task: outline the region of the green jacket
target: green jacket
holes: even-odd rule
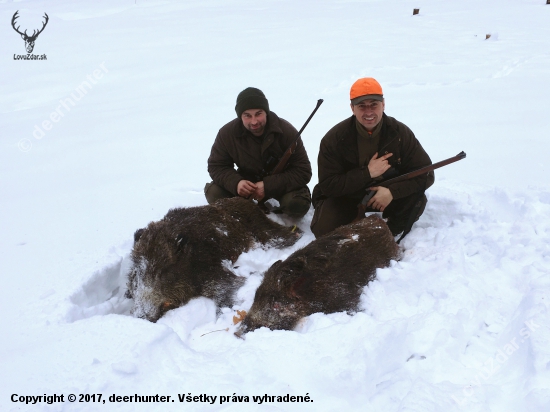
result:
[[[328,197],[347,197],[361,199],[365,194],[365,190],[369,187],[377,185],[377,181],[371,177],[367,167],[359,164],[359,157],[357,140],[358,134],[354,115],[333,127],[322,139],[318,158],[318,170],[319,182],[315,187],[313,193],[313,203]],[[390,175],[403,174],[431,164],[431,160],[411,131],[407,126],[393,118],[383,114],[383,120],[378,147],[379,155],[394,153],[388,160],[392,168],[385,173],[384,178]],[[423,191],[433,184],[435,174],[431,173],[388,186],[394,199],[399,199]]]
[[[237,186],[239,181],[245,179],[253,182],[264,181],[265,198],[278,198],[288,192],[305,187],[310,180],[312,175],[310,162],[303,144],[300,140],[295,152],[290,158],[282,173],[265,176],[271,170],[265,170],[268,163],[271,169],[276,165],[287,148],[294,142],[298,135],[298,131],[287,121],[278,117],[275,113],[270,111],[267,117],[266,129],[262,137],[255,136],[244,127],[241,119],[237,118],[223,126],[219,131],[211,150],[208,160],[208,171],[214,183],[237,195]],[[237,165],[237,171],[233,166]]]

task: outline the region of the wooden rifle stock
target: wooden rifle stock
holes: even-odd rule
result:
[[[434,170],[463,159],[466,157],[466,153],[463,151],[455,156],[433,164],[429,165],[408,173],[392,178],[386,180],[376,184],[376,186],[381,186],[386,187],[392,184],[411,179]],[[373,190],[369,190],[358,205],[358,214],[354,221],[355,222],[364,218],[368,202],[377,192]]]

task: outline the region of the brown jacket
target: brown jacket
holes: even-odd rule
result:
[[[318,159],[318,170],[319,182],[315,187],[313,193],[313,203],[328,197],[339,197],[343,196],[360,199],[365,195],[365,189],[376,185],[376,181],[371,178],[367,167],[359,165],[359,157],[357,140],[358,134],[354,115],[333,127],[322,139]],[[379,156],[388,153],[394,153],[388,160],[392,168],[384,174],[384,178],[406,173],[431,164],[431,160],[411,131],[407,126],[393,118],[383,114],[383,121],[378,148]],[[388,186],[394,199],[404,198],[414,193],[423,191],[433,184],[435,175],[431,173]]]
[[[208,159],[208,171],[214,183],[237,195],[237,186],[239,181],[245,179],[253,182],[264,181],[265,198],[278,198],[288,192],[305,187],[310,180],[312,175],[310,162],[303,144],[300,140],[295,152],[290,158],[283,172],[272,175],[266,175],[278,162],[284,152],[294,141],[298,135],[297,130],[288,122],[270,111],[267,117],[266,129],[262,137],[256,137],[244,127],[241,119],[237,118],[223,126],[219,131]],[[269,167],[265,170],[269,161]],[[234,165],[238,167],[236,171]]]

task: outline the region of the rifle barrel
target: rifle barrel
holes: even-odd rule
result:
[[[463,151],[455,156],[433,164],[429,165],[408,173],[392,178],[388,179],[377,184],[377,186],[382,186],[386,187],[388,185],[406,180],[408,180],[447,165],[463,159],[466,157],[466,153]],[[358,206],[359,210],[358,215],[355,221],[360,219],[361,213],[364,217],[364,211],[369,200],[373,197],[376,192],[370,189],[363,198]],[[361,208],[363,211],[361,212]]]
[[[284,168],[289,158],[293,154],[296,149],[298,142],[300,138],[301,134],[317,111],[323,102],[323,99],[318,99],[317,103],[315,108],[306,121],[300,130],[294,142],[286,149],[281,158],[277,164],[269,174],[270,175],[276,174],[281,172]]]
[[[424,167],[408,173],[381,182],[379,185],[390,184],[413,178],[434,170],[455,162],[463,159],[466,157],[466,153],[463,151],[455,156],[433,164]]]
[[[324,101],[323,99],[319,99],[315,108],[306,121],[300,130],[299,129],[298,135],[300,136],[301,134],[317,111],[323,102]]]

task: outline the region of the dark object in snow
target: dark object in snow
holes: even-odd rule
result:
[[[270,267],[256,293],[253,304],[236,335],[238,336],[264,326],[273,329],[293,329],[300,318],[319,312],[328,313],[344,311],[352,312],[357,310],[363,287],[375,277],[376,269],[388,266],[391,260],[400,257],[399,248],[385,222],[376,215],[371,215],[361,221],[340,227],[325,235],[318,238],[307,246],[295,252],[284,261],[278,261]]]
[[[150,223],[146,228],[137,230],[134,236],[134,245],[131,256],[132,266],[129,270],[126,297],[135,299],[132,315],[155,322],[169,310],[186,304],[190,299],[201,296],[213,299],[219,307],[232,306],[234,293],[244,282],[243,278],[232,273],[228,266],[238,258],[240,254],[259,244],[278,247],[285,247],[294,244],[299,237],[299,233],[272,221],[251,201],[236,197],[229,199],[223,199],[207,206],[171,209],[162,220]]]
[[[414,9],[413,10],[413,15],[417,15],[419,14],[419,10],[420,9],[416,8]]]

